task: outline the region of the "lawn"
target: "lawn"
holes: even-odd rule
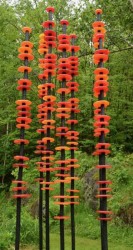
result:
[[[101,250],[100,245],[100,240],[89,240],[91,239],[77,237],[76,240],[76,250]],[[58,250],[60,249],[59,244],[59,235],[56,234],[52,234],[51,239],[51,246],[50,250]],[[109,250],[132,250],[132,247],[128,247],[123,245],[114,244],[111,242],[109,242]],[[67,236],[65,238],[66,245],[65,250],[70,250],[71,248],[70,242],[70,238],[71,237]],[[39,248],[36,246],[26,247],[26,246],[20,249],[23,250],[36,250]]]

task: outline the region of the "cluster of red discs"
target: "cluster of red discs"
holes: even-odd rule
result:
[[[110,153],[110,149],[109,151],[110,144],[105,142],[105,138],[108,133],[109,133],[109,129],[107,128],[109,125],[110,116],[109,116],[105,114],[105,110],[109,103],[108,101],[104,100],[108,91],[108,85],[109,87],[108,78],[109,70],[105,68],[103,64],[108,60],[109,51],[108,50],[103,48],[105,37],[106,30],[105,29],[105,25],[102,21],[96,20],[92,25],[94,30],[94,34],[93,39],[94,46],[97,50],[94,53],[93,59],[95,64],[99,66],[97,68],[94,72],[95,76],[94,88],[93,90],[95,98],[96,97],[98,97],[98,102],[97,100],[94,104],[95,111],[94,109],[94,136],[99,138],[99,142],[96,146],[93,155],[98,155],[99,157],[103,156],[105,159],[105,155],[111,154]],[[104,177],[101,178],[97,183],[99,186],[98,190],[99,192],[96,197],[101,199],[102,202],[105,199],[109,198],[112,196],[107,192],[111,191],[111,188],[107,186],[112,183],[108,179],[107,181],[105,177],[106,169],[111,168],[111,166],[106,164],[100,164],[95,167],[100,170],[101,176],[100,174],[101,177],[104,170]],[[101,210],[96,211],[100,214],[99,220],[102,220],[107,221],[111,219],[108,215],[112,213],[111,211],[107,211],[107,209],[103,210],[99,209]],[[102,14],[102,9],[97,9],[96,13],[98,17]]]
[[[39,120],[42,125],[41,129],[38,129],[37,132],[42,134],[41,135],[41,140],[38,140],[37,151],[36,150],[37,153],[42,155],[42,161],[38,162],[37,163],[39,172],[46,173],[46,179],[40,179],[40,184],[44,185],[44,187],[42,187],[42,190],[53,190],[53,188],[49,186],[53,184],[54,183],[50,181],[50,177],[49,174],[55,170],[52,167],[54,163],[54,158],[53,156],[54,152],[50,149],[50,145],[54,142],[54,138],[52,137],[51,136],[51,132],[56,129],[55,128],[55,121],[56,120],[52,119],[52,114],[55,110],[55,103],[56,97],[52,94],[54,87],[55,89],[55,84],[51,82],[52,76],[54,76],[56,71],[56,61],[57,57],[56,55],[52,53],[52,48],[56,48],[56,32],[52,29],[55,25],[55,23],[51,20],[47,20],[49,21],[45,21],[42,25],[45,30],[44,31],[40,36],[39,46],[39,50],[38,50],[40,54],[43,54],[43,58],[39,58],[39,66],[43,71],[39,76],[39,77],[42,82],[43,83],[38,86],[39,91],[38,92],[39,97],[42,101],[40,105],[38,105],[38,116]],[[54,8],[50,7],[46,9],[48,13],[50,12],[54,12]]]
[[[70,193],[70,195],[65,195],[64,185],[78,179],[78,177],[72,176],[70,172],[71,168],[76,168],[80,166],[77,163],[77,159],[74,158],[70,159],[66,159],[65,155],[65,151],[72,150],[77,150],[78,141],[78,132],[74,130],[69,130],[69,128],[66,124],[72,125],[73,126],[79,122],[71,116],[71,112],[76,113],[79,111],[77,107],[79,100],[73,96],[68,100],[66,100],[66,96],[72,92],[78,91],[78,83],[74,81],[71,82],[74,76],[78,74],[78,58],[75,56],[67,57],[67,52],[78,51],[80,47],[71,45],[71,38],[76,36],[74,35],[70,36],[66,34],[66,28],[68,24],[69,24],[67,20],[63,20],[59,23],[61,23],[64,34],[58,35],[58,51],[62,53],[62,58],[59,59],[59,63],[58,67],[57,78],[60,83],[60,88],[58,88],[57,93],[60,94],[60,100],[57,104],[56,113],[57,111],[56,117],[60,119],[61,123],[60,127],[56,127],[56,137],[60,137],[61,145],[55,148],[56,150],[61,152],[61,159],[55,162],[59,166],[54,169],[59,172],[54,175],[60,179],[55,180],[55,183],[60,183],[61,188],[60,195],[53,196],[55,200],[56,198],[55,204],[57,204],[61,207],[66,206],[64,205],[78,204],[78,202],[74,200],[80,197],[73,195],[79,190],[71,189],[66,190],[67,193]],[[65,216],[61,212],[60,208],[60,215],[53,218],[63,220],[69,219],[69,216]]]
[[[79,122],[78,121],[75,117],[76,114],[80,112],[79,107],[78,109],[79,99],[75,97],[75,93],[79,91],[78,90],[79,85],[75,80],[75,76],[79,75],[78,74],[78,67],[79,65],[78,58],[75,54],[75,52],[78,52],[80,48],[78,48],[80,47],[75,45],[75,41],[77,37],[75,34],[71,34],[73,35],[70,35],[71,41],[71,45],[70,49],[71,55],[69,58],[70,68],[70,73],[72,78],[70,82],[67,82],[66,86],[69,88],[70,92],[70,98],[68,101],[70,104],[70,118],[67,122],[67,123],[70,127],[68,132],[67,133],[67,137],[68,141],[67,144],[69,147],[71,153],[71,157],[70,162],[68,166],[70,169],[70,177],[71,185],[70,189],[69,189],[66,191],[70,193],[70,200],[71,198],[70,204],[73,205],[79,204],[79,196],[75,194],[79,193],[79,190],[75,189],[75,185],[74,184],[75,180],[78,180],[78,176],[77,178],[75,175],[74,169],[79,168],[78,160],[75,157],[75,151],[78,150],[78,141],[79,131],[78,133],[75,129],[75,125]]]
[[[26,182],[22,180],[23,169],[28,167],[26,163],[24,163],[30,159],[24,155],[24,145],[25,145],[29,144],[29,140],[25,139],[25,130],[30,128],[31,118],[30,119],[31,113],[30,114],[31,106],[31,101],[27,100],[26,99],[26,95],[27,91],[29,91],[32,84],[32,83],[28,78],[28,74],[32,69],[28,66],[29,62],[30,61],[34,59],[34,57],[32,54],[32,49],[33,45],[29,40],[29,34],[31,33],[31,29],[29,27],[25,27],[22,29],[27,39],[21,43],[21,47],[19,49],[20,55],[19,53],[18,58],[24,61],[24,66],[20,66],[17,71],[24,73],[24,77],[22,79],[18,80],[18,85],[17,89],[22,92],[22,99],[16,101],[17,106],[18,116],[16,120],[17,124],[16,127],[20,129],[20,139],[18,139],[14,140],[14,143],[20,145],[20,155],[18,155],[14,156],[14,159],[19,162],[14,164],[13,165],[14,168],[19,168],[18,179],[13,181],[13,184],[18,185],[13,187],[13,191],[16,193],[12,196],[15,198],[27,198],[31,195],[25,193],[27,189],[26,185],[27,183]]]

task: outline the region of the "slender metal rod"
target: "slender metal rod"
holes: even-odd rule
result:
[[[16,226],[15,243],[15,250],[19,250],[20,248],[20,239],[21,223],[21,198],[17,198],[16,211]],[[22,181],[23,173],[23,168],[20,167],[18,173],[18,180],[21,181]],[[20,156],[24,156],[24,145],[22,142],[20,145]],[[20,139],[24,139],[25,135],[25,129],[23,128],[21,128],[20,133]],[[26,98],[26,90],[23,90],[22,93],[22,99],[25,100]],[[25,41],[29,41],[29,32],[26,32],[25,35]],[[28,73],[26,70],[24,73],[24,79],[28,79]],[[28,66],[28,59],[25,59],[24,61],[24,65],[27,66]],[[19,187],[22,185],[19,183],[16,185]],[[21,194],[21,190],[18,190],[18,194]],[[23,161],[20,161],[20,163],[23,163]]]
[[[64,250],[65,248],[65,238],[64,223],[64,219],[61,219],[60,222],[60,250]],[[60,195],[63,196],[64,196],[65,186],[64,188],[64,183],[62,183],[64,182],[60,183]],[[61,146],[65,146],[66,145],[66,141],[65,136],[61,136]],[[60,216],[64,216],[64,205],[60,205]],[[65,151],[63,148],[61,151],[61,160],[65,160]],[[65,102],[66,98],[65,100],[65,93],[62,93],[61,96],[61,102]],[[63,34],[66,34],[66,30],[67,26],[63,24],[62,29]],[[64,127],[65,125],[65,118],[61,118],[61,127]],[[66,87],[66,80],[63,80],[61,84],[61,87],[64,88]],[[62,57],[65,58],[66,58],[66,51],[65,49],[62,53]],[[65,174],[63,173],[66,171],[62,170],[60,172],[61,174]],[[64,198],[61,198],[60,201],[63,202],[64,202]],[[62,167],[65,167],[65,164],[61,164]],[[61,177],[62,180],[64,180],[64,177]]]
[[[107,225],[107,221],[102,220],[100,221],[101,233],[101,249],[104,250],[108,250],[108,236]],[[100,198],[100,210],[102,211],[106,211],[107,209],[107,199],[106,197],[104,198]],[[107,169],[103,168],[99,170],[99,177],[100,181],[102,181],[106,180],[106,170]],[[105,153],[103,153],[99,155],[99,165],[104,165],[106,164]],[[105,137],[104,132],[102,132],[99,138],[99,143],[104,143],[105,141]],[[100,91],[100,93],[98,97],[98,100],[103,100],[104,98],[104,91]],[[99,45],[98,49],[102,49],[104,47],[102,46],[103,42],[101,38],[99,41]],[[102,105],[101,108],[101,115],[104,115],[105,113],[104,105]],[[97,21],[101,21],[101,14],[97,14]],[[99,61],[98,68],[99,68],[104,66],[102,60],[100,63]],[[101,216],[106,218],[106,216],[105,214],[101,214]],[[102,184],[102,187],[105,188],[106,186],[106,184]],[[102,194],[106,194],[106,191],[102,191],[101,195]],[[104,124],[103,127],[105,127]]]
[[[71,249],[74,250],[75,250],[75,208],[74,204],[71,204],[71,208],[70,206],[71,212]],[[74,180],[71,180],[71,190],[75,190],[74,189],[75,187],[75,183]],[[75,157],[75,153],[73,149],[71,149],[71,159],[74,159]],[[70,173],[72,178],[75,174],[74,167],[72,167]],[[75,118],[75,116],[74,111],[71,111],[71,119],[74,120]],[[71,93],[71,98],[74,98],[75,96],[74,90],[72,90]],[[74,131],[75,129],[75,127],[73,123],[71,125],[71,130]],[[75,39],[73,37],[72,39],[72,45],[76,44],[75,43]],[[74,196],[74,192],[72,191],[70,192],[70,196]],[[71,54],[73,56],[75,56],[75,52],[73,50]],[[71,198],[71,202],[74,202],[74,198]],[[74,76],[72,76],[72,81],[74,81]]]

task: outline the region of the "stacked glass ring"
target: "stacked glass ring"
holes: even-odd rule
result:
[[[55,89],[55,85],[52,81],[52,77],[55,76],[56,70],[56,61],[57,57],[53,52],[52,54],[52,49],[56,47],[56,33],[53,29],[54,25],[55,27],[55,22],[51,20],[47,20],[49,21],[45,21],[42,25],[45,30],[44,31],[44,37],[45,45],[47,49],[47,53],[45,53],[44,58],[39,60],[40,63],[39,66],[43,71],[41,75],[39,76],[44,79],[45,79],[43,84],[39,85],[39,89],[42,91],[39,93],[41,98],[43,99],[43,104],[39,105],[41,117],[42,128],[40,132],[44,132],[44,136],[42,139],[42,144],[43,142],[45,148],[41,153],[43,154],[42,159],[42,161],[38,163],[40,172],[45,172],[46,174],[46,180],[41,182],[39,183],[45,186],[41,189],[44,190],[53,190],[53,187],[49,186],[53,184],[54,183],[50,181],[50,172],[53,172],[54,170],[52,167],[54,163],[54,158],[53,156],[54,152],[51,148],[51,143],[53,143],[54,139],[51,135],[52,131],[55,130],[55,121],[52,116],[54,115],[52,115],[55,110],[55,104],[56,98],[53,94],[53,90]],[[46,10],[49,14],[54,12],[54,8],[49,6]]]
[[[66,136],[68,141],[67,144],[69,147],[71,154],[71,158],[69,161],[68,168],[70,168],[70,177],[68,178],[71,182],[71,187],[66,191],[70,193],[70,197],[71,201],[70,200],[70,205],[78,204],[80,203],[76,200],[80,197],[74,194],[79,193],[79,192],[80,191],[75,189],[75,183],[74,185],[75,180],[78,180],[78,177],[75,176],[75,172],[74,169],[79,168],[78,160],[76,159],[75,158],[75,151],[78,150],[78,141],[79,131],[78,133],[75,129],[75,124],[79,122],[78,121],[75,117],[75,114],[79,113],[80,111],[78,107],[79,99],[75,97],[75,93],[79,91],[78,90],[79,85],[75,80],[75,76],[79,75],[78,74],[78,64],[79,66],[78,58],[75,54],[75,52],[78,52],[80,48],[78,47],[80,46],[76,46],[75,43],[77,36],[73,34],[71,36],[70,34],[71,41],[70,52],[71,50],[71,55],[69,58],[70,68],[70,72],[72,79],[71,81],[67,82],[66,86],[67,86],[70,91],[70,94],[71,98],[69,99],[70,111],[70,118],[67,122],[70,126],[70,128],[68,132],[66,132]]]

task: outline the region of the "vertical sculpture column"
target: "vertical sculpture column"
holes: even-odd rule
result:
[[[70,73],[72,77],[72,81],[71,82],[67,82],[66,86],[68,87],[70,91],[71,97],[69,100],[70,106],[70,120],[66,121],[68,122],[66,123],[70,125],[70,129],[66,134],[66,136],[68,140],[67,144],[70,148],[70,150],[71,158],[69,163],[68,168],[70,168],[70,177],[68,178],[71,182],[70,187],[71,188],[66,191],[71,194],[70,195],[71,216],[71,250],[75,250],[75,214],[74,205],[79,204],[78,200],[80,196],[76,195],[80,191],[75,189],[75,180],[78,180],[78,177],[75,176],[75,169],[80,167],[79,166],[78,161],[75,157],[75,151],[78,150],[78,144],[77,139],[78,141],[79,132],[75,131],[75,126],[78,122],[78,121],[75,116],[75,115],[81,111],[78,108],[79,99],[75,97],[75,93],[79,91],[78,90],[79,85],[75,80],[75,76],[79,75],[78,74],[78,57],[74,54],[79,51],[80,47],[75,45],[76,37],[77,39],[76,35],[72,34],[71,36],[70,34],[71,42],[71,48],[70,46],[71,56],[69,57],[70,69]]]
[[[30,108],[31,103],[30,101],[26,99],[26,95],[29,90],[32,83],[28,78],[28,73],[30,73],[32,69],[29,66],[29,61],[33,60],[34,58],[32,54],[32,49],[33,45],[29,40],[29,36],[31,32],[31,30],[29,27],[25,27],[22,29],[25,34],[25,41],[21,43],[21,48],[20,46],[19,51],[20,53],[18,57],[23,61],[24,61],[24,66],[20,66],[17,71],[24,73],[24,74],[23,78],[18,81],[18,85],[17,89],[22,92],[22,99],[16,101],[18,113],[18,117],[16,120],[18,124],[15,126],[20,129],[20,139],[15,140],[14,143],[20,145],[20,154],[16,156],[13,158],[19,162],[13,165],[13,167],[18,168],[18,179],[13,181],[13,184],[16,184],[17,186],[12,188],[15,193],[12,197],[17,199],[16,218],[16,235],[15,246],[15,250],[19,250],[20,242],[20,233],[21,211],[21,199],[24,198],[29,198],[30,194],[26,193],[27,187],[26,188],[27,182],[23,181],[23,170],[24,168],[28,168],[27,164],[25,162],[29,160],[29,158],[25,156],[25,149],[24,151],[25,145],[29,145],[29,141],[25,138],[25,130],[30,128],[31,119],[30,116],[31,116],[30,112],[31,106]]]
[[[60,146],[59,146],[55,148],[56,150],[61,152],[61,156],[60,160],[54,162],[60,166],[55,169],[59,171],[60,172],[55,175],[61,179],[55,181],[55,183],[60,183],[60,194],[59,196],[55,196],[53,197],[59,201],[55,201],[55,205],[56,204],[60,205],[60,211],[59,216],[55,216],[54,218],[60,220],[60,250],[64,250],[65,246],[64,245],[64,220],[68,219],[70,217],[64,215],[64,206],[70,204],[70,202],[65,200],[69,197],[65,195],[65,183],[70,183],[70,180],[66,180],[65,178],[70,176],[68,172],[71,169],[66,166],[69,162],[66,158],[65,154],[66,150],[69,150],[69,148],[66,144],[66,132],[68,131],[68,127],[66,125],[66,121],[70,116],[69,111],[70,113],[70,106],[68,102],[66,100],[66,95],[70,93],[70,90],[67,88],[66,83],[71,80],[70,69],[70,65],[67,56],[67,51],[69,51],[70,47],[70,39],[69,35],[66,34],[67,25],[69,24],[67,20],[62,20],[61,22],[63,34],[58,35],[58,51],[63,53],[62,54],[62,58],[59,59],[58,72],[57,79],[58,79],[60,83],[60,87],[57,91],[58,94],[60,94],[60,100],[57,104],[57,108],[58,107],[56,111],[57,113],[56,117],[60,119],[61,121],[60,126],[55,130],[57,131],[56,136],[60,137]]]
[[[43,134],[45,135],[42,139],[42,143],[43,143],[45,147],[43,151],[42,152],[43,156],[42,158],[42,162],[36,163],[40,166],[38,168],[40,172],[44,172],[46,173],[45,180],[40,182],[41,185],[45,185],[40,189],[45,190],[45,199],[46,219],[46,250],[50,250],[50,233],[49,212],[49,195],[51,190],[53,190],[54,189],[50,186],[54,183],[50,181],[50,172],[54,172],[54,168],[52,168],[54,158],[53,156],[54,152],[51,148],[51,143],[55,142],[54,141],[54,137],[53,139],[51,132],[56,129],[55,128],[55,121],[52,117],[52,115],[55,110],[54,105],[55,107],[55,102],[56,98],[53,94],[53,89],[55,88],[55,84],[52,83],[52,78],[55,74],[56,66],[56,61],[57,57],[56,55],[52,53],[52,49],[56,47],[56,32],[52,29],[55,25],[55,23],[52,19],[53,17],[52,13],[54,12],[54,8],[53,7],[49,7],[45,10],[48,12],[49,16],[49,20],[44,22],[43,26],[45,29],[44,33],[45,45],[48,50],[44,58],[40,60],[40,62],[39,67],[43,69],[43,74],[39,76],[46,79],[45,83],[40,86],[41,94],[44,94],[43,99],[43,104],[41,104],[41,113],[43,113],[44,117],[42,118],[41,116],[41,121],[43,125],[41,131],[45,133]]]
[[[97,143],[95,152],[93,154],[99,156],[99,163],[96,167],[99,171],[99,180],[97,183],[99,187],[98,188],[99,193],[96,197],[100,199],[100,209],[96,212],[99,214],[99,218],[101,226],[101,250],[108,250],[108,238],[107,225],[107,221],[111,220],[111,217],[109,216],[112,212],[107,209],[107,199],[112,196],[108,193],[112,189],[107,185],[111,184],[111,181],[106,179],[106,170],[112,166],[106,164],[106,157],[110,152],[109,148],[110,144],[105,141],[106,136],[109,132],[109,128],[106,128],[109,124],[110,117],[106,113],[106,107],[110,104],[105,98],[108,91],[108,78],[109,70],[104,67],[104,63],[108,60],[109,51],[103,48],[104,44],[106,30],[105,29],[105,24],[101,20],[102,9],[96,9],[97,20],[93,24],[94,33],[93,40],[94,46],[96,50],[93,57],[94,62],[97,66],[97,68],[94,72],[95,76],[95,80],[93,92],[94,92],[94,96],[99,99],[94,104],[95,111],[94,112],[94,121],[95,119],[94,125],[95,129],[94,130],[94,136],[99,138],[99,142]]]
[[[44,152],[46,149],[46,147],[43,141],[42,140],[44,136],[46,131],[44,130],[42,122],[47,118],[47,114],[45,110],[44,112],[44,101],[43,99],[46,94],[47,96],[47,91],[45,85],[47,79],[47,75],[43,73],[38,75],[39,80],[40,78],[41,84],[38,85],[38,97],[40,98],[41,102],[42,103],[38,105],[38,114],[37,116],[41,125],[41,129],[37,129],[37,131],[40,135],[40,140],[37,141],[37,144],[35,153],[40,155],[42,157]],[[44,184],[40,183],[44,181],[44,177],[43,172],[40,171],[40,177],[36,180],[39,181],[39,250],[42,250],[43,248],[43,189],[42,191],[43,185]],[[39,59],[39,67],[42,68],[42,66],[44,63],[44,58],[46,54],[48,51],[48,47],[46,43],[45,38],[44,31],[43,33],[39,35],[39,47],[38,51],[42,56],[43,57]],[[36,163],[40,168],[44,166],[44,162],[42,161]]]

